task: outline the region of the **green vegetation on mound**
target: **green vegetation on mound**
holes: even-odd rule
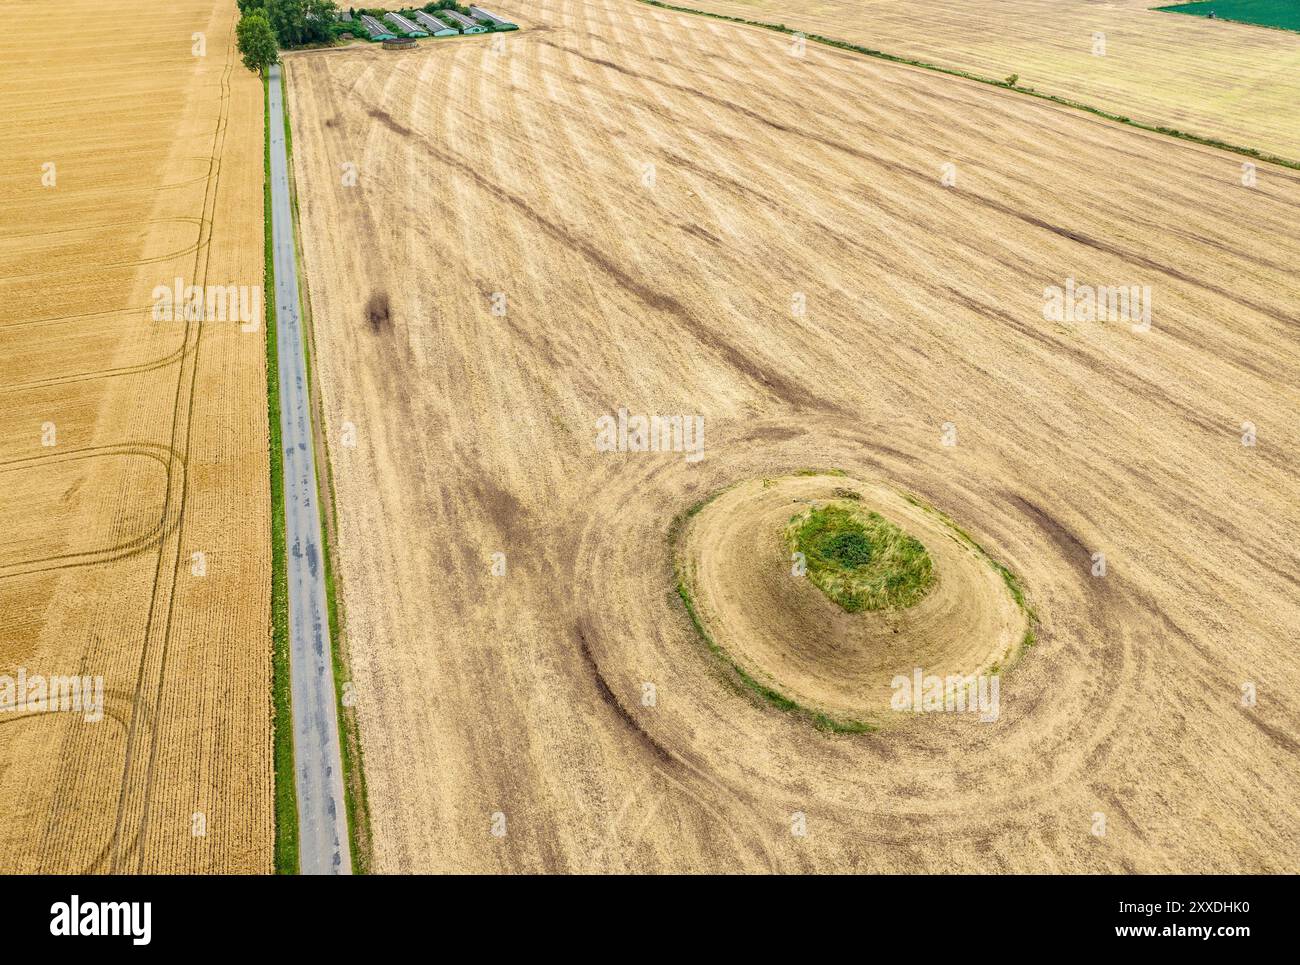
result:
[[[1217,19],[1300,32],[1300,4],[1293,0],[1208,0],[1208,2],[1195,2],[1154,8],[1161,11],[1207,17],[1212,13]]]
[[[920,601],[934,584],[933,563],[923,544],[877,513],[865,511],[858,507],[830,504],[811,508],[793,516],[786,532],[791,549],[804,555],[807,577],[830,599],[848,612],[908,608]]]

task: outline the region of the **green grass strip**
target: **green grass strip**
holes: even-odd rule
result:
[[[911,66],[1009,90],[1085,112],[1139,129],[1180,139],[1300,171],[1300,162],[1250,148],[1164,126],[1148,124],[1060,96],[1041,92],[1027,87],[953,68],[891,54],[852,43],[802,31],[784,25],[746,19],[662,2],[658,0],[638,0],[643,3],[667,10],[756,27],[790,35],[800,34],[810,41],[829,47],[846,50],[879,59]]]

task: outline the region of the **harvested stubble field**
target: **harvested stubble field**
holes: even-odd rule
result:
[[[358,707],[377,870],[1295,871],[1300,674],[1292,643],[1299,623],[1296,346],[1299,174],[1262,165],[1255,188],[1241,184],[1241,157],[1103,121],[1012,92],[824,48],[791,59],[786,37],[614,0],[500,5],[523,28],[504,45],[439,42],[405,54],[357,49],[289,58],[290,99],[307,277],[336,501],[341,599]],[[965,714],[901,715],[877,733],[827,733],[756,694],[763,687],[794,689],[779,660],[815,677],[842,654],[779,652],[754,659],[752,687],[702,641],[676,581],[681,556],[712,559],[706,633],[764,592],[743,550],[718,558],[706,498],[722,490],[762,493],[786,479],[834,482],[803,470],[841,470],[858,489],[883,486],[933,507],[1018,578],[1038,618],[1036,643],[1004,671],[996,723]],[[598,451],[598,418],[628,412],[705,416],[705,454]],[[1152,286],[1153,323],[1045,321],[1044,288],[1085,283]],[[929,649],[903,634],[892,667],[943,658],[940,632]],[[1002,653],[954,637],[944,653],[1001,659]],[[940,593],[957,565],[932,544]],[[792,489],[790,514],[826,492]],[[952,625],[978,627],[947,594]],[[872,505],[912,526],[883,494]],[[1244,421],[1257,426],[1257,445],[1242,445]],[[765,510],[773,540],[786,520]]]
[[[1019,84],[1151,125],[1167,127],[1300,161],[1300,34],[1155,11],[1157,0],[871,0],[813,0],[796,3],[778,0],[664,0],[675,5],[797,29],[895,55],[1002,80],[1017,73]],[[1104,54],[1094,55],[1094,34],[1104,35]]]
[[[180,0],[141,18],[136,3],[74,0],[60,7],[59,19],[89,28],[63,32],[52,45],[23,30],[8,30],[0,43],[0,339],[0,674],[103,676],[104,720],[89,724],[81,714],[8,709],[0,715],[0,870],[7,872],[181,872],[270,870],[273,830],[270,754],[269,541],[264,328],[245,334],[237,322],[154,321],[156,285],[262,285],[262,95],[258,79],[241,68],[234,47],[235,5],[211,0]],[[196,32],[204,35],[205,55],[195,57]],[[103,34],[100,24],[132,25]]]

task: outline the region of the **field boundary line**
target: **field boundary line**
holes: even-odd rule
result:
[[[636,0],[643,4],[675,12],[694,15],[768,30],[788,35],[798,35],[820,45],[843,50],[882,60],[956,77],[1015,92],[1095,115],[1104,119],[1145,131],[1179,139],[1251,158],[1263,162],[1300,171],[1300,161],[1205,136],[1182,131],[1178,129],[1140,121],[1058,95],[1046,93],[968,71],[892,54],[850,42],[804,31],[781,24],[752,20],[663,2],[659,0]]]

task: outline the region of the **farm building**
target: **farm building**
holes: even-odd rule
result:
[[[473,34],[487,32],[487,28],[454,10],[442,10],[442,16],[447,18],[461,28],[461,32],[465,34]]]
[[[480,7],[471,5],[469,9],[473,18],[486,24],[491,28],[497,30],[505,30],[518,29],[516,25],[502,19]]]
[[[459,35],[459,30],[442,22],[435,17],[423,11],[416,11],[415,18],[435,37]]]
[[[396,35],[388,28],[373,17],[366,15],[362,15],[360,19],[363,25],[372,40],[379,41],[389,39],[395,39]]]
[[[415,37],[425,37],[429,34],[410,20],[400,14],[393,12],[385,14],[385,19],[403,33],[408,36]]]

